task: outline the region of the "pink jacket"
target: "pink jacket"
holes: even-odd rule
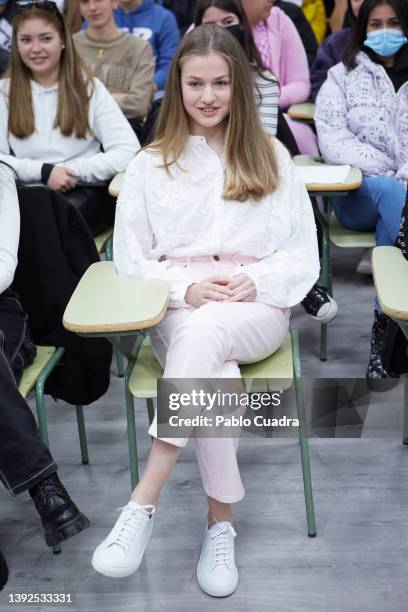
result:
[[[301,39],[296,28],[291,20],[281,9],[274,7],[266,21],[268,40],[271,51],[270,63],[266,66],[278,78],[281,90],[280,103],[281,108],[286,109],[292,104],[302,102],[308,99],[310,91],[310,78],[306,53]]]

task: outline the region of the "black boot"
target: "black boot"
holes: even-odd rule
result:
[[[0,592],[6,584],[8,580],[8,569],[6,561],[0,551]]]
[[[89,519],[83,514],[82,514],[74,503],[70,498],[68,493],[58,477],[56,472],[44,480],[30,489],[28,489],[41,519],[44,530],[46,542],[48,546],[53,546],[73,536],[89,526]]]

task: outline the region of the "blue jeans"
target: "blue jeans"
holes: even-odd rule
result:
[[[364,177],[362,185],[358,190],[351,192],[349,196],[336,198],[334,202],[335,214],[342,225],[349,229],[359,231],[376,231],[376,246],[386,246],[393,245],[398,235],[404,205],[406,197],[406,188],[402,186],[400,182],[390,177]]]
[[[362,185],[358,190],[351,192],[349,196],[336,198],[334,202],[335,214],[342,225],[349,229],[359,231],[371,231],[375,229],[377,246],[388,246],[393,245],[398,235],[404,206],[406,198],[406,188],[402,186],[400,182],[390,177],[364,177]],[[382,311],[376,298],[375,309],[379,312]]]

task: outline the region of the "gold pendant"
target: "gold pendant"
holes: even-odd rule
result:
[[[97,50],[97,57],[99,58],[103,57],[104,53],[104,50],[105,49],[101,48]]]

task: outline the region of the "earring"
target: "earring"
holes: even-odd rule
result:
[[[64,43],[61,47],[62,50],[65,49],[65,45]]]

